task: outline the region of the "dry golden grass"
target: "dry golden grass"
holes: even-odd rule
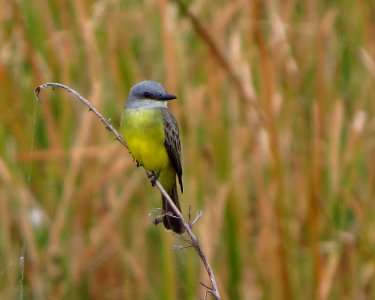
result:
[[[36,103],[32,89],[43,82],[61,82],[77,90],[118,127],[124,102],[130,87],[142,79],[152,79],[161,82],[179,98],[170,107],[180,123],[183,154],[185,192],[181,197],[183,212],[203,210],[203,217],[194,227],[213,267],[224,299],[375,299],[375,101],[375,26],[373,1],[223,1],[138,1],[1,1],[0,20],[0,142],[0,299],[51,299],[197,299],[205,294],[198,281],[209,283],[204,270],[192,249],[175,250],[174,246],[184,243],[160,227],[153,227],[150,213],[161,204],[159,192],[151,187],[143,171],[137,168],[127,152],[85,108],[61,90],[42,92],[42,105]]]

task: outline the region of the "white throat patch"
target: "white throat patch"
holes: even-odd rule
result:
[[[167,108],[167,101],[160,101],[149,99],[139,99],[135,100],[132,100],[127,102],[126,107],[131,108],[141,108],[145,109],[162,108]]]

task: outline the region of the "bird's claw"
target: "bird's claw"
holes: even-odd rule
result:
[[[158,174],[154,172],[150,172],[149,174],[148,172],[148,176],[151,180],[151,183],[153,187],[156,185],[156,181],[158,180],[160,174]]]

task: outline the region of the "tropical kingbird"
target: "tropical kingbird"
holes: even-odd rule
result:
[[[130,152],[136,161],[146,169],[154,174],[154,180],[158,179],[180,211],[176,180],[177,175],[181,191],[183,193],[181,154],[181,150],[178,125],[174,117],[167,108],[167,101],[178,98],[174,95],[168,94],[160,83],[152,81],[142,81],[132,87],[127,100],[122,117],[122,131],[125,141]],[[163,214],[162,218],[165,229],[172,229],[175,233],[182,234],[185,230],[182,222],[174,213],[167,201],[162,194],[162,200]]]

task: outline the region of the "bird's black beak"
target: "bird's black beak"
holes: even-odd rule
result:
[[[165,93],[166,94],[162,94],[157,97],[158,98],[154,100],[164,101],[167,101],[175,99],[176,99],[178,98],[174,95],[173,94],[169,94]]]

